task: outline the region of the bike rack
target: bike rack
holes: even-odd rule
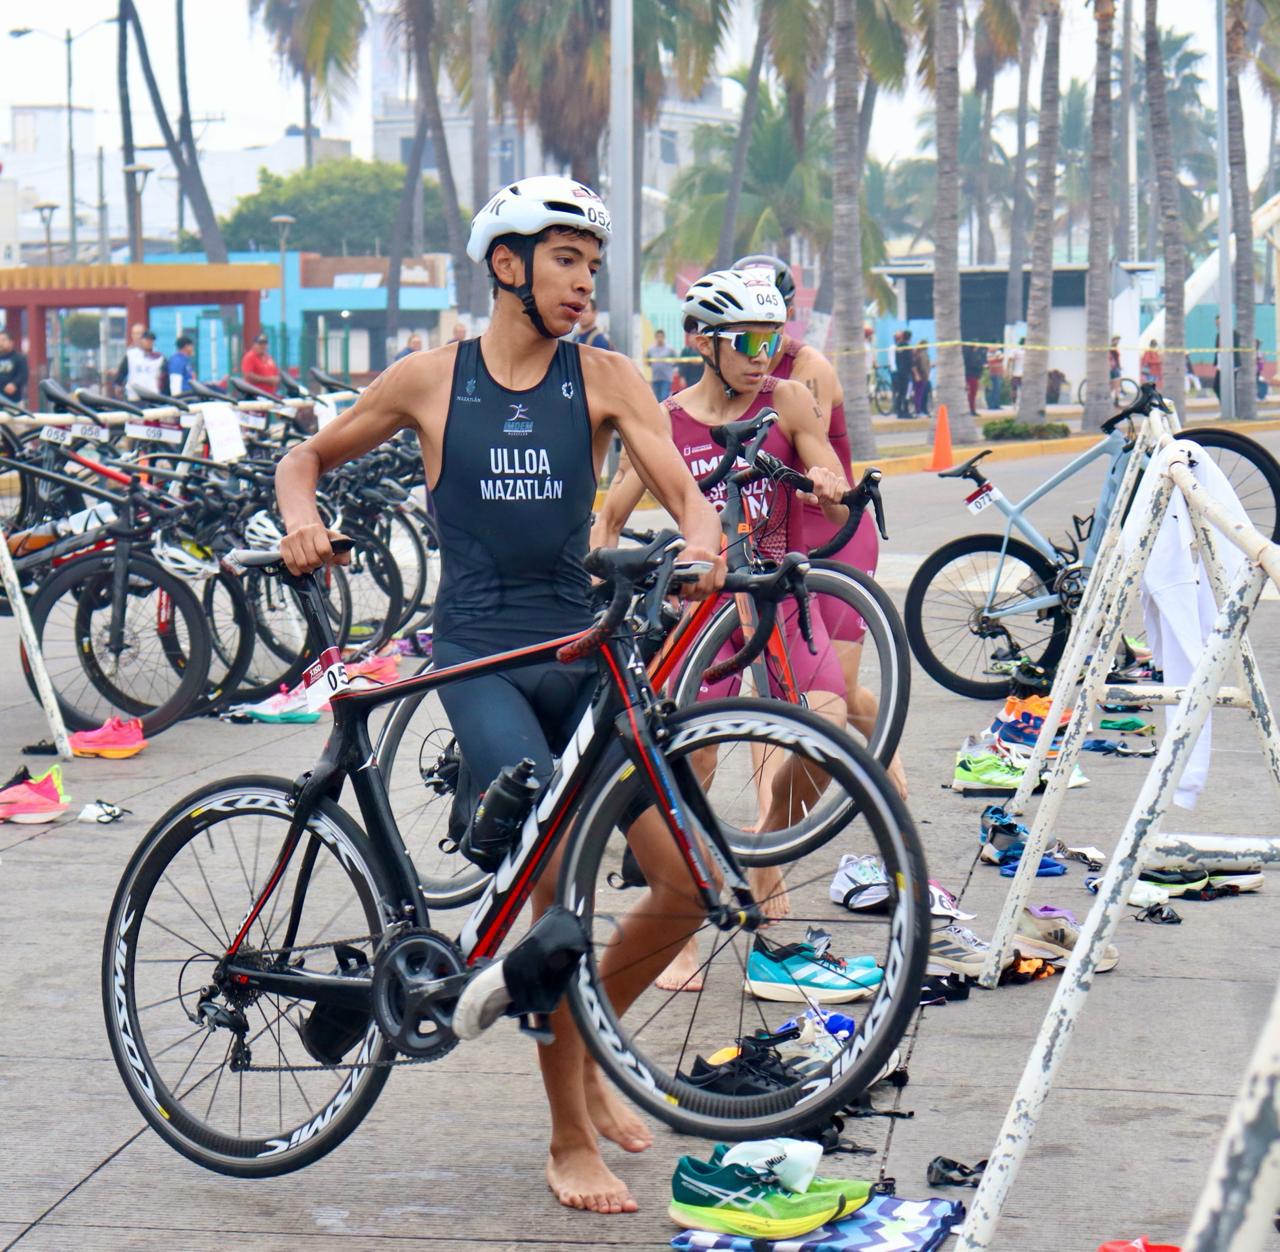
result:
[[[1280,585],[1280,550],[1251,527],[1229,517],[1192,476],[1184,448],[1174,443],[1168,421],[1158,412],[1145,421],[1128,472],[1136,482],[1141,453],[1165,450],[1167,460],[1151,498],[1151,511],[1128,555],[1120,543],[1119,509],[1113,515],[1054,684],[1050,709],[1015,804],[1024,804],[1047,757],[1059,719],[1091,648],[1081,690],[1004,907],[980,982],[995,985],[1077,758],[1088,720],[1100,702],[1178,704],[1177,714],[1167,728],[1109,864],[1024,1069],[960,1237],[958,1252],[987,1249],[1096,972],[1145,860],[1152,854],[1193,861],[1201,856],[1280,864],[1280,838],[1221,836],[1158,837],[1159,828],[1206,719],[1214,706],[1248,710],[1274,782],[1280,792],[1280,738],[1245,630],[1269,578]],[[1280,1195],[1280,1148],[1274,1136],[1280,1113],[1280,985],[1269,1018],[1252,1058],[1184,1244],[1185,1252],[1249,1252],[1261,1246]],[[1176,490],[1185,504],[1220,610],[1187,687],[1107,685],[1105,679],[1158,531]],[[1218,548],[1222,538],[1242,551],[1246,558],[1237,576],[1229,578]],[[1224,687],[1224,680],[1237,665],[1243,678],[1240,686]]]

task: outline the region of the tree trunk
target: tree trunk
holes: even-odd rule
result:
[[[399,328],[401,273],[406,248],[411,232],[412,217],[416,200],[415,188],[422,183],[422,167],[428,129],[427,111],[419,95],[415,128],[407,161],[404,180],[388,245],[387,299],[385,333],[388,349],[394,344]],[[461,281],[460,275],[455,281]]]
[[[869,76],[862,90],[861,103],[859,108],[858,121],[857,175],[860,186],[864,169],[869,143],[871,128],[878,97],[878,84]]]
[[[1256,415],[1255,296],[1252,200],[1248,180],[1240,81],[1241,70],[1248,64],[1245,43],[1246,32],[1243,0],[1232,0],[1227,11],[1228,49],[1227,102],[1228,149],[1232,222],[1236,248],[1234,267],[1235,291],[1235,331],[1241,349],[1235,353],[1236,417],[1240,420],[1252,420]]]
[[[935,37],[937,141],[937,179],[935,221],[934,314],[937,349],[938,402],[948,405],[951,429],[961,442],[974,442],[978,435],[967,404],[961,346],[960,284],[958,249],[960,184],[958,158],[960,101],[958,12],[960,0],[937,0]]]
[[[1270,105],[1268,157],[1268,168],[1266,182],[1266,200],[1272,199],[1277,193],[1277,172],[1276,149],[1278,138],[1278,123],[1280,116],[1276,101],[1272,98]],[[1275,270],[1276,254],[1274,246],[1271,241],[1272,233],[1268,232],[1265,255],[1263,304],[1272,304],[1275,300]]]
[[[724,268],[731,264],[736,254],[736,217],[744,180],[747,156],[758,105],[759,87],[768,34],[769,4],[764,0],[760,8],[758,32],[748,76],[740,121],[733,152],[730,179],[723,212],[721,230],[715,261],[715,268]]]
[[[1158,0],[1145,0],[1145,40],[1144,59],[1150,135],[1156,170],[1156,192],[1159,205],[1164,264],[1165,346],[1172,345],[1174,350],[1164,353],[1162,390],[1180,417],[1185,417],[1185,354],[1181,350],[1185,343],[1185,284],[1187,273],[1187,254],[1178,202],[1177,176],[1158,23]]]
[[[131,106],[128,81],[128,0],[120,0],[117,19],[117,88],[121,115],[122,137],[122,164],[126,167],[135,164],[135,152],[133,136]],[[137,262],[141,260],[141,254],[137,199],[136,175],[124,174],[125,196],[130,261]]]
[[[486,202],[492,190],[490,186],[490,124],[489,33],[488,0],[472,0],[470,8],[471,60],[471,134],[472,143],[471,164],[471,207],[473,214]],[[490,308],[490,294],[485,267],[473,265],[469,309],[473,318],[487,318]]]
[[[1137,177],[1137,170],[1130,170],[1129,157],[1130,102],[1133,91],[1133,55],[1132,40],[1133,0],[1123,0],[1121,33],[1122,55],[1121,88],[1118,100],[1118,117],[1116,121],[1118,165],[1113,182],[1115,219],[1113,223],[1114,253],[1117,260],[1132,260],[1129,236],[1129,215],[1131,180]]]
[[[646,141],[646,126],[642,115],[640,94],[637,90],[633,97],[632,192],[631,210],[633,223],[632,238],[632,299],[631,306],[636,312],[641,309],[640,295],[642,274],[643,185],[644,178]]]
[[[313,96],[312,77],[309,70],[304,68],[301,74],[304,97],[304,112],[303,116],[304,138],[304,167],[309,170],[314,166],[313,123]]]
[[[976,260],[979,265],[994,265],[996,258],[995,241],[991,226],[990,185],[991,164],[990,155],[994,100],[994,80],[985,85],[979,146],[979,165],[975,182],[974,211],[976,222]]]
[[[1023,382],[1019,402],[1019,421],[1038,424],[1044,420],[1049,356],[1044,346],[1049,344],[1052,300],[1054,227],[1060,121],[1059,96],[1061,25],[1060,0],[1043,0],[1046,29],[1040,98],[1034,219],[1027,312],[1027,344],[1024,361]]]
[[[1094,11],[1096,33],[1095,82],[1091,128],[1089,237],[1086,288],[1087,390],[1083,429],[1099,426],[1114,410],[1111,402],[1108,346],[1110,337],[1112,166],[1111,69],[1115,11],[1114,0],[1095,0]]]
[[[1030,206],[1027,191],[1027,148],[1026,137],[1029,109],[1029,88],[1040,9],[1039,0],[1024,0],[1020,13],[1019,76],[1019,90],[1017,110],[1017,132],[1013,198],[1010,233],[1009,268],[1006,292],[1004,321],[1007,325],[1021,322],[1024,316],[1023,293],[1023,270],[1026,259]]]
[[[121,0],[133,32],[146,85],[167,152],[178,176],[184,196],[192,209],[208,261],[212,263],[225,263],[228,258],[225,242],[200,171],[198,160],[189,159],[173,130],[155,77],[140,20],[132,0]]]
[[[867,390],[863,323],[865,303],[861,248],[861,211],[857,170],[858,154],[859,60],[855,0],[834,0],[834,111],[835,145],[833,165],[833,223],[832,260],[834,287],[835,361],[844,394],[846,423],[853,460],[869,460],[877,455]]]

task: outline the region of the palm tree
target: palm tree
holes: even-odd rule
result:
[[[304,164],[309,169],[314,164],[313,108],[317,100],[328,105],[339,98],[354,81],[358,66],[359,49],[368,24],[365,0],[250,0],[249,10],[251,19],[260,19],[271,37],[277,60],[300,79],[303,89]]]
[[[490,143],[489,114],[490,83],[488,62],[490,50],[488,0],[472,0],[469,26],[471,41],[471,153],[473,210],[478,210],[489,194]],[[473,317],[482,318],[489,313],[490,292],[486,274],[481,266],[473,269],[469,307]]]
[[[1090,103],[1086,85],[1080,80],[1073,78],[1061,98],[1061,116],[1059,142],[1062,177],[1060,181],[1063,208],[1060,220],[1065,229],[1068,264],[1074,261],[1074,228],[1079,217],[1087,212],[1089,203],[1088,157],[1089,153],[1088,122]]]
[[[1234,266],[1235,332],[1242,349],[1234,354],[1235,376],[1235,414],[1242,421],[1256,417],[1255,355],[1254,260],[1252,221],[1252,201],[1248,180],[1240,81],[1241,72],[1247,66],[1245,0],[1229,0],[1226,7],[1227,113],[1228,159],[1232,224],[1236,249]],[[1223,344],[1224,352],[1230,351],[1233,345]]]
[[[1019,403],[1019,420],[1036,424],[1043,420],[1048,369],[1048,353],[1037,348],[1049,342],[1052,294],[1057,168],[1060,119],[1059,94],[1061,21],[1060,0],[1042,0],[1046,31],[1036,147],[1037,174],[1027,319],[1027,349],[1025,355],[1023,381]]]
[[[1027,146],[1026,137],[1029,108],[1029,89],[1036,34],[1040,15],[1040,0],[1022,0],[1019,16],[1019,92],[1017,110],[1017,135],[1010,226],[1009,266],[1004,319],[1007,326],[1023,320],[1023,270],[1027,254],[1026,239],[1030,223],[1031,208],[1027,184]]]
[[[1119,47],[1113,57],[1119,56],[1121,68],[1117,123],[1114,128],[1114,145],[1115,175],[1112,186],[1113,196],[1113,248],[1116,259],[1137,259],[1129,253],[1129,215],[1130,197],[1137,171],[1130,168],[1129,147],[1130,108],[1134,98],[1134,55],[1132,43],[1133,0],[1123,0]]]
[[[128,0],[119,0],[117,19],[117,88],[122,130],[122,163],[125,168],[133,167],[136,160],[133,134],[131,105],[128,76]],[[125,197],[130,260],[135,262],[140,260],[140,242],[138,225],[136,175],[125,173]]]
[[[1099,425],[1111,414],[1108,344],[1110,332],[1110,275],[1112,146],[1111,89],[1112,50],[1115,18],[1115,0],[1094,0],[1096,38],[1095,79],[1091,128],[1089,241],[1086,286],[1087,393],[1084,428]]]
[[[940,345],[937,355],[938,403],[948,405],[956,435],[963,441],[974,441],[978,436],[965,399],[963,363],[960,345],[961,331],[958,241],[960,181],[958,162],[960,106],[959,77],[959,0],[936,0],[933,53],[937,123],[937,170],[935,212],[935,253],[933,290],[935,330]]]
[[[976,18],[974,45],[975,91],[980,103],[981,124],[974,184],[974,213],[977,235],[977,263],[994,264],[996,257],[995,241],[991,226],[990,197],[991,171],[989,155],[992,145],[994,87],[998,72],[1018,56],[1019,18],[1011,0],[984,0]]]
[[[1145,34],[1144,65],[1160,212],[1161,232],[1164,262],[1165,343],[1174,347],[1163,356],[1163,391],[1180,415],[1185,412],[1185,354],[1180,350],[1185,343],[1185,285],[1187,270],[1186,247],[1178,209],[1177,178],[1160,35],[1157,20],[1158,0],[1145,0]]]

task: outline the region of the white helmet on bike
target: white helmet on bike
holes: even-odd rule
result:
[[[584,184],[563,176],[534,176],[511,184],[497,192],[473,218],[467,252],[472,261],[488,263],[491,277],[497,286],[516,295],[536,329],[545,337],[556,338],[545,326],[534,302],[532,291],[532,270],[533,252],[541,233],[552,227],[589,232],[597,237],[603,247],[611,238],[611,222],[609,212],[598,194]],[[498,242],[510,242],[524,261],[525,279],[521,284],[506,284],[494,274],[491,259],[493,249]],[[515,235],[520,242],[509,240]]]
[[[158,536],[152,546],[152,555],[160,565],[173,575],[186,582],[199,582],[215,576],[219,571],[219,562],[205,549],[191,541],[173,541],[166,537]]]

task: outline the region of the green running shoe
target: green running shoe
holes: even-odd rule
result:
[[[683,1155],[678,1161],[672,1179],[672,1200],[667,1213],[681,1227],[768,1240],[798,1238],[843,1215],[849,1207],[843,1192],[823,1191],[819,1194],[787,1192],[768,1171],[737,1165],[719,1165]]]
[[[842,1196],[847,1204],[843,1216],[847,1216],[864,1205],[871,1196],[874,1184],[868,1181],[847,1179],[834,1179],[813,1176],[803,1192],[806,1197],[825,1194]],[[736,1145],[739,1155],[746,1149],[758,1147],[762,1156],[787,1145],[788,1140],[766,1140],[757,1144],[747,1143]],[[717,1144],[713,1151],[710,1163],[715,1166],[722,1166],[724,1157],[730,1149],[726,1144]]]
[[[951,785],[952,789],[962,792],[968,791],[1004,790],[1015,792],[1022,781],[1025,771],[1012,766],[1002,758],[993,753],[982,753],[974,755],[957,757],[954,777]]]

